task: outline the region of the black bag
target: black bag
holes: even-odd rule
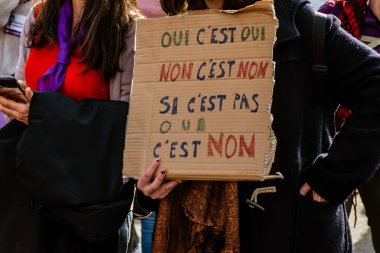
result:
[[[128,103],[117,101],[101,101],[89,99],[79,103],[57,93],[35,93],[31,103],[28,127],[14,120],[0,131],[1,191],[0,249],[16,249],[18,245],[34,252],[47,252],[42,249],[34,247],[33,244],[38,244],[39,239],[44,240],[53,237],[71,238],[75,243],[84,242],[106,241],[110,238],[117,236],[118,230],[128,213],[133,197],[133,183],[122,184],[122,171],[125,131],[128,112]],[[60,234],[60,227],[66,227],[62,231],[73,231],[69,234]]]

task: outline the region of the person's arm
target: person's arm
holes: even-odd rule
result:
[[[30,102],[33,96],[33,93],[30,88],[26,88],[28,86],[25,82],[25,66],[27,58],[29,53],[29,49],[27,46],[27,35],[31,26],[31,24],[35,22],[34,12],[34,8],[31,8],[26,19],[24,26],[24,30],[21,34],[20,41],[19,54],[19,58],[17,63],[15,76],[17,80],[19,80],[21,85],[25,88],[27,98],[28,98]],[[22,104],[24,103],[18,103],[0,96],[0,112],[2,112],[8,116],[24,123],[28,125],[29,111],[30,103]]]
[[[323,198],[330,202],[337,203],[344,201],[352,192],[356,188],[368,180],[378,168],[380,160],[380,55],[362,43],[351,36],[341,28],[338,20],[330,16],[326,30],[326,59],[329,70],[328,79],[328,89],[339,104],[352,109],[352,114],[347,120],[340,133],[336,135],[328,152],[320,155],[306,173],[306,181],[314,191]],[[306,6],[307,10],[297,13],[297,20],[311,19],[310,22],[297,22],[301,31],[306,34],[312,23],[313,10],[310,6]]]
[[[134,59],[135,53],[135,39],[136,23],[134,20],[130,25],[127,35],[126,40],[126,49],[122,54],[119,60],[122,71],[117,73],[115,77],[111,80],[110,85],[110,96],[111,100],[119,100],[129,102],[130,100],[131,87],[133,78]]]
[[[31,8],[31,9],[28,14],[26,20],[24,24],[24,30],[21,34],[20,39],[19,56],[18,61],[16,67],[16,71],[15,76],[17,80],[21,80],[25,82],[25,66],[29,51],[27,40],[27,36],[26,36],[29,32],[31,26],[35,21],[34,12],[34,8]]]
[[[327,1],[319,7],[318,12],[320,12],[326,14],[331,14],[337,17],[339,17],[341,10],[340,6],[337,6],[335,0],[329,0]],[[312,197],[314,201],[321,202],[327,202],[327,200],[322,197],[312,189],[308,183],[305,183],[300,189],[300,194],[304,196],[310,191],[312,191]]]
[[[0,0],[0,7],[1,5],[0,12],[0,26],[1,28],[5,26],[8,22],[11,12],[17,7],[20,1],[21,0]]]
[[[29,116],[30,102],[25,103],[15,102],[14,100],[8,99],[2,96],[0,96],[0,112],[4,113],[6,115],[10,118],[15,119],[27,125],[29,124]],[[33,94],[32,90],[28,87],[25,90],[25,94],[26,98],[30,101],[32,100]]]

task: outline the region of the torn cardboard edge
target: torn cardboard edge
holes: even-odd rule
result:
[[[228,178],[222,178],[225,176],[217,176],[213,179],[199,175],[192,178],[188,175],[180,177],[171,177],[169,172],[167,179],[172,179],[199,180],[227,180],[225,181],[234,180],[250,180],[248,181],[255,180],[260,181],[265,179],[265,176],[269,174],[274,158],[276,147],[276,139],[272,128],[271,128],[273,116],[270,112],[271,105],[271,101],[269,101],[266,106],[268,118],[266,125],[268,126],[269,130],[267,151],[265,152],[263,174],[259,175],[251,175],[248,179],[244,179],[236,177],[231,176]],[[235,14],[256,11],[265,14],[271,15],[273,19],[277,21],[274,14],[274,8],[272,0],[265,0],[257,2],[254,4],[238,10],[204,10],[192,11],[174,16],[170,17],[162,17],[158,19],[163,19],[176,17],[181,16],[183,17],[195,15],[201,15],[209,13]],[[134,173],[127,173],[131,177],[138,177],[141,175],[136,175],[136,171],[137,170],[133,169],[135,175],[130,175]],[[273,46],[276,40],[276,36],[273,39],[272,51],[271,54],[273,59]],[[272,73],[272,91],[274,87],[274,76]],[[273,69],[273,74],[274,72],[275,64],[272,59]],[[279,27],[278,26],[278,22],[276,22],[275,28]],[[146,20],[138,20],[143,22]],[[151,133],[146,134],[150,135]]]

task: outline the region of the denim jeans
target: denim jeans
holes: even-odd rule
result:
[[[141,221],[141,239],[142,253],[151,253],[152,251],[152,241],[154,228],[155,224],[156,214],[154,211],[151,215]]]

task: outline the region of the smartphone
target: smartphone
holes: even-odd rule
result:
[[[25,95],[25,92],[18,82],[13,76],[7,75],[0,75],[0,96],[2,96],[8,99],[10,99],[20,103],[26,103],[30,102]]]

